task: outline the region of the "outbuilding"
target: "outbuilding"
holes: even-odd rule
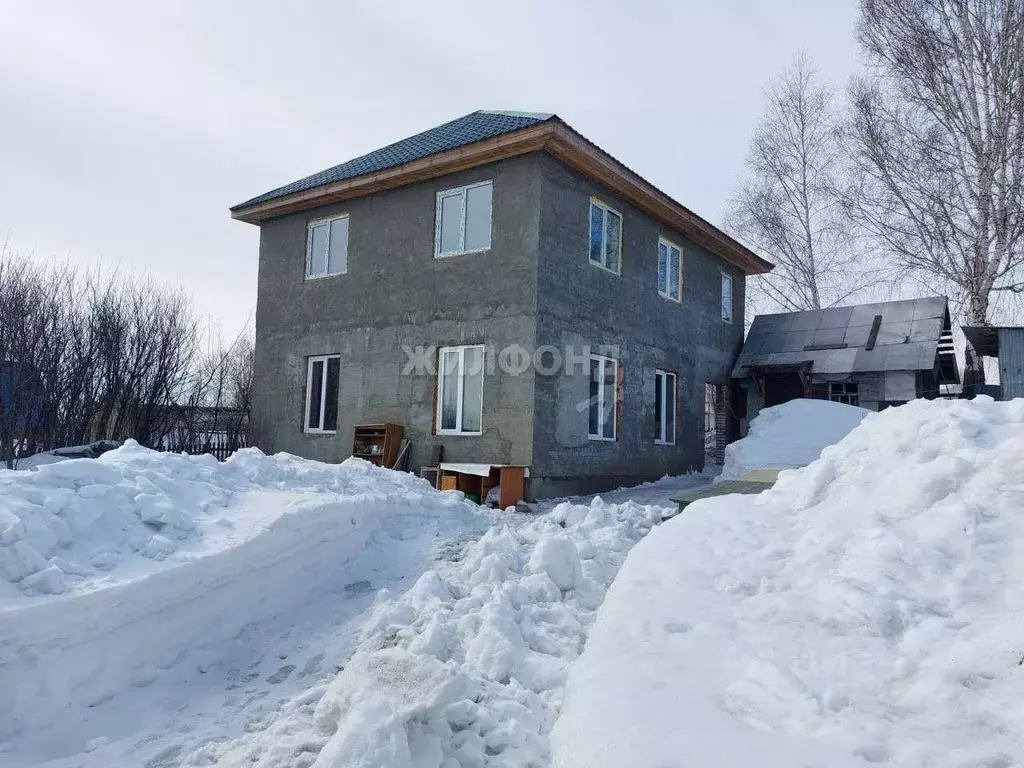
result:
[[[753,418],[759,410],[798,398],[825,399],[877,410],[916,398],[933,398],[947,393],[945,385],[959,385],[960,379],[954,351],[948,302],[943,296],[787,313],[756,315],[731,375],[746,392],[747,418]]]
[[[965,326],[962,329],[967,340],[976,353],[976,360],[987,357],[996,359],[998,363],[999,382],[992,384],[986,384],[982,369],[973,377],[975,381],[974,394],[988,394],[999,400],[1009,400],[1024,396],[1024,327]]]

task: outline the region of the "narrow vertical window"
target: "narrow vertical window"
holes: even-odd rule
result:
[[[721,317],[723,322],[731,323],[733,319],[733,277],[722,272],[721,279]]]
[[[677,375],[672,372],[655,370],[655,406],[654,410],[655,422],[655,443],[665,445],[674,445],[676,441],[677,385]]]
[[[618,363],[615,359],[593,355],[590,358],[590,390],[588,435],[591,440],[616,440]]]
[[[681,251],[679,247],[664,239],[659,239],[658,248],[658,288],[659,294],[677,301],[681,300]]]
[[[591,263],[617,274],[621,273],[621,249],[622,219],[621,214],[597,200],[592,199],[590,205],[590,236],[589,259]]]
[[[438,192],[437,199],[435,243],[435,256],[439,257],[489,249],[491,245],[492,193],[492,181]]]
[[[307,278],[344,274],[347,272],[347,256],[349,225],[348,214],[329,219],[311,222],[308,227],[307,241],[306,274]]]
[[[334,433],[337,429],[340,370],[340,356],[334,355],[308,357],[305,418],[304,431],[315,433]]]
[[[484,347],[480,345],[441,348],[439,352],[437,430],[439,434],[458,434],[479,435],[482,431],[482,405],[484,370]]]

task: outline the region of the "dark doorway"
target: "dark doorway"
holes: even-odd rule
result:
[[[803,383],[797,371],[778,373],[763,373],[764,393],[764,408],[782,404],[791,400],[802,398],[805,396]]]

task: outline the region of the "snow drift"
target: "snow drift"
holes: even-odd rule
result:
[[[605,504],[598,498],[588,506],[562,503],[540,518],[507,515],[454,561],[429,569],[404,596],[383,593],[367,619],[356,651],[337,677],[285,704],[275,719],[234,742],[202,745],[185,762],[199,764],[198,757],[220,766],[270,768],[470,768],[525,768],[549,764],[548,734],[558,710],[568,669],[581,651],[593,617],[629,549],[660,519],[662,508],[631,503]]]
[[[422,502],[429,496],[432,505],[455,507],[461,504],[456,497],[435,494],[427,483],[404,473],[384,472],[356,458],[335,466],[283,454],[269,458],[257,449],[244,449],[222,463],[210,455],[192,456],[155,452],[130,442],[95,459],[75,459],[42,466],[32,472],[0,471],[0,607],[23,595],[89,591],[98,583],[111,584],[122,570],[135,574],[159,561],[183,562],[212,549],[219,549],[224,539],[244,538],[246,531],[231,533],[236,523],[229,507],[238,495],[249,491],[276,491],[336,494],[352,501],[382,501],[405,504]]]
[[[380,469],[355,458],[334,466],[283,455],[270,457],[250,448],[221,463],[212,458],[156,453],[130,443],[99,458],[73,460],[42,466],[32,472],[0,471],[0,692],[0,740],[16,731],[44,725],[59,711],[79,706],[95,707],[129,686],[145,686],[196,648],[233,637],[244,625],[278,613],[320,589],[343,587],[346,566],[383,530],[391,536],[418,535],[428,539],[444,531],[482,530],[491,518],[456,494],[441,494],[411,475]]]
[[[799,399],[764,409],[750,422],[748,435],[726,447],[723,468],[718,481],[739,478],[753,470],[762,468],[783,469],[805,466],[819,457],[823,449],[838,442],[857,426],[869,412],[865,409],[840,403],[810,399]]]
[[[1008,766],[1024,762],[1024,707],[1019,696],[1024,671],[1024,399],[1001,404],[980,397],[973,401],[917,401],[873,415],[808,467],[782,474],[776,486],[757,497],[729,496],[701,501],[650,535],[631,552],[601,610],[585,652],[570,672],[564,708],[552,735],[556,768],[640,765],[793,766],[797,765]]]

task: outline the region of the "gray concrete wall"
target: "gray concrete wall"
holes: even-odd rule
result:
[[[553,376],[536,374],[536,419],[534,429],[533,490],[539,496],[599,491],[703,467],[704,382],[725,383],[743,339],[744,277],[739,270],[611,194],[553,158],[544,156],[539,163],[542,177],[539,239],[537,343],[563,349],[612,345],[619,349],[623,394],[618,439],[614,442],[588,440],[588,410],[576,408],[588,398],[588,367],[582,363]],[[588,263],[590,196],[597,197],[623,214],[621,275],[612,274]],[[676,446],[654,444],[654,368],[678,372],[681,382]],[[661,297],[657,290],[658,236],[664,236],[683,248],[682,303]],[[721,271],[734,275],[733,324],[722,323],[720,301]]]
[[[506,375],[495,365],[495,374],[485,376],[482,436],[433,436],[436,380],[432,374],[402,375],[407,358],[402,346],[483,343],[489,345],[487,364],[493,366],[497,349],[516,342],[532,348],[535,337],[538,232],[540,203],[539,155],[510,160],[389,191],[268,221],[261,228],[256,334],[254,417],[257,444],[266,451],[285,451],[325,461],[339,461],[350,455],[353,424],[390,421],[403,425],[412,444],[411,469],[425,463],[432,444],[443,443],[446,460],[532,464],[534,377]],[[491,250],[441,259],[434,258],[435,195],[442,189],[493,179]],[[303,433],[307,355],[341,354],[339,425],[334,436]],[[348,274],[312,280],[304,280],[307,222],[340,212],[349,214]]]

